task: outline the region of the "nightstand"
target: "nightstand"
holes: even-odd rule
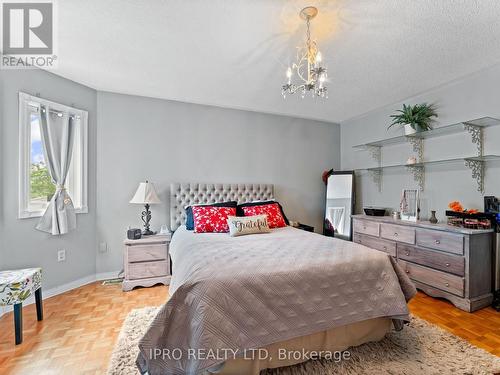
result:
[[[314,232],[314,228],[315,227],[311,226],[305,224],[299,223],[299,225],[295,228],[311,232]]]
[[[150,235],[137,240],[124,240],[125,247],[124,252],[124,279],[122,285],[122,291],[129,291],[138,286],[148,287],[159,284],[169,285],[171,277],[170,271],[169,246],[171,235]]]

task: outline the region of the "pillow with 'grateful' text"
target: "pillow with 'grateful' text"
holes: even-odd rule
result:
[[[244,217],[234,216],[228,216],[227,221],[229,229],[230,236],[238,236],[250,234],[266,233],[270,232],[270,230],[267,219],[267,215],[263,215],[245,216]]]

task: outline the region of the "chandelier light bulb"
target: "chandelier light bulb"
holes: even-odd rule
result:
[[[291,67],[288,67],[286,73],[286,77],[290,79],[292,76],[292,71]]]
[[[316,55],[316,58],[315,59],[317,64],[321,63],[322,61],[322,55],[320,51],[318,51]]]

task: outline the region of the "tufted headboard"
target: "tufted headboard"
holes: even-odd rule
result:
[[[185,223],[186,218],[185,211],[185,207],[192,204],[197,204],[214,203],[233,200],[242,203],[258,200],[274,199],[274,186],[271,184],[213,184],[191,183],[172,183],[170,189],[170,226],[172,231],[176,230],[179,226]]]

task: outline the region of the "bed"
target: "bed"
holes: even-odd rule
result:
[[[379,340],[393,327],[400,329],[408,317],[407,301],[415,294],[414,286],[389,255],[354,243],[303,231],[290,227],[274,229],[271,233],[234,237],[221,233],[194,233],[183,226],[185,205],[235,199],[241,202],[270,199],[274,196],[273,185],[234,185],[172,184],[171,189],[171,225],[176,229],[169,248],[173,266],[173,275],[169,290],[171,297],[161,309],[139,344],[140,352],[137,363],[141,372],[152,375],[167,374],[258,374],[260,369],[291,365],[308,359],[274,355],[296,349],[338,351],[373,340]]]

